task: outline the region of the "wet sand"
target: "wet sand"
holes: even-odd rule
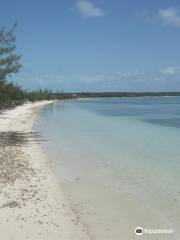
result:
[[[79,223],[78,219],[69,206],[69,204],[57,179],[51,170],[49,163],[38,142],[38,134],[34,132],[33,127],[36,121],[39,110],[46,104],[53,104],[53,102],[47,101],[30,104],[21,105],[12,110],[8,110],[0,113],[0,239],[7,240],[21,240],[28,239],[37,240],[41,239],[46,240],[64,240],[68,239],[79,240],[83,240],[90,239],[86,229]]]

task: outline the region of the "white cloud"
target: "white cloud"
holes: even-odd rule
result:
[[[118,72],[118,76],[120,76],[125,79],[140,79],[144,78],[144,74],[142,72],[137,69],[133,70],[131,70],[124,72]]]
[[[159,71],[164,75],[176,75],[180,74],[180,66],[173,66],[165,68],[164,68]]]
[[[163,24],[172,26],[176,27],[180,27],[180,15],[179,15],[177,10],[174,8],[168,8],[166,9],[160,9],[158,15],[158,16],[162,22]]]
[[[101,72],[97,73],[71,73],[59,72],[51,74],[43,73],[32,72],[30,73],[25,71],[24,75],[20,77],[18,76],[14,78],[15,82],[21,85],[26,89],[51,88],[54,90],[75,91],[137,91],[166,90],[170,89],[174,91],[175,90],[180,89],[180,66],[171,66],[147,73],[142,72],[138,69],[105,73]]]
[[[105,15],[105,11],[102,9],[97,7],[91,2],[87,0],[78,0],[77,4],[77,8],[79,12],[80,12],[83,17],[100,17],[104,15]]]

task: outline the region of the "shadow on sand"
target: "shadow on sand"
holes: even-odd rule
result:
[[[10,131],[6,132],[0,132],[0,146],[19,146],[26,145],[34,143],[39,143],[37,142],[43,141],[39,133],[35,132],[23,132]]]

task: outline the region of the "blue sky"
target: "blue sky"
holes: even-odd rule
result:
[[[26,1],[22,0],[0,0],[0,24],[9,27],[17,20],[19,25],[16,32],[17,40],[17,52],[22,55],[23,68],[17,75],[13,75],[10,79],[16,82],[26,88],[30,89],[47,87],[55,90],[74,91],[180,91],[180,4],[179,0],[138,0],[134,1],[130,0],[37,0]]]

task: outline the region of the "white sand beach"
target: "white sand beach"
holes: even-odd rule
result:
[[[78,219],[70,208],[67,200],[62,190],[60,185],[48,164],[48,161],[40,146],[36,141],[32,143],[28,142],[24,136],[33,133],[33,128],[39,109],[46,104],[54,104],[48,100],[43,102],[31,103],[16,107],[15,109],[5,111],[0,114],[0,132],[1,136],[8,136],[0,139],[0,159],[1,163],[0,172],[0,239],[5,240],[22,240],[26,239],[33,240],[37,240],[41,239],[46,240],[64,240],[68,239],[79,240],[83,240],[90,239],[86,230],[79,222]],[[18,144],[12,144],[16,142],[15,137]],[[20,143],[24,141],[24,145]]]

